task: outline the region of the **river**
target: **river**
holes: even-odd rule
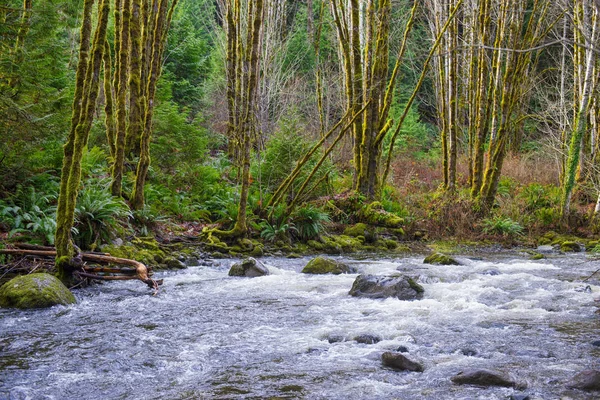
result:
[[[79,303],[34,311],[0,310],[0,399],[356,399],[505,399],[515,394],[529,395],[531,399],[590,399],[590,394],[565,388],[565,382],[581,370],[600,367],[600,348],[591,344],[600,338],[600,324],[593,297],[600,294],[597,276],[582,284],[599,266],[583,254],[553,256],[546,260],[530,261],[516,253],[501,255],[483,253],[482,259],[459,257],[462,266],[435,266],[422,264],[423,257],[344,259],[363,273],[388,274],[400,271],[416,278],[426,290],[422,300],[414,301],[357,299],[347,294],[357,274],[308,276],[299,272],[309,259],[263,258],[272,274],[257,278],[231,278],[227,273],[234,260],[217,260],[206,265],[155,274],[165,282],[156,296],[138,281],[113,282],[74,291]],[[524,390],[453,385],[449,379],[463,369],[475,367],[505,371],[529,386]],[[404,346],[408,357],[424,364],[425,372],[400,372],[382,367],[380,354]],[[365,334],[377,336],[382,340],[374,344],[357,343],[353,338]]]

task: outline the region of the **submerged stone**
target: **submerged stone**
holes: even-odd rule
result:
[[[485,387],[493,386],[510,387],[523,387],[523,385],[518,385],[513,379],[501,372],[484,369],[474,369],[472,370],[462,371],[450,379],[453,383],[461,385],[463,384],[480,386]]]
[[[589,391],[600,391],[600,370],[584,370],[573,377],[566,387],[572,388]]]
[[[349,294],[356,297],[364,297],[374,299],[393,297],[403,300],[413,300],[421,298],[424,291],[423,287],[410,278],[402,275],[396,276],[359,275],[355,280]]]
[[[386,352],[382,354],[382,364],[387,367],[397,370],[402,371],[407,370],[405,371],[423,372],[424,370],[423,366],[420,364],[407,358],[407,357],[400,353],[390,352]]]
[[[57,278],[52,275],[45,273],[35,273],[14,278],[3,285],[0,289],[0,307],[27,309],[34,308],[44,308],[56,305],[66,305],[76,303],[76,299],[66,286]]]
[[[168,269],[185,269],[186,265],[181,260],[169,257],[171,258],[164,259],[164,263]]]
[[[423,262],[423,263],[427,264],[444,265],[460,265],[460,263],[451,257],[441,253],[433,253],[425,258]]]
[[[269,274],[268,268],[263,264],[255,259],[251,257],[245,259],[238,263],[233,264],[229,271],[229,276],[254,277],[264,276]]]
[[[354,339],[357,343],[368,344],[375,344],[381,341],[381,338],[378,336],[370,334],[361,334],[361,335],[354,337]]]
[[[355,268],[349,266],[345,264],[335,260],[329,258],[321,257],[317,257],[309,261],[306,265],[301,272],[307,274],[327,274],[331,273],[336,275],[344,273],[352,273],[356,272]]]

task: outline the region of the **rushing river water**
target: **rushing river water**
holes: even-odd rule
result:
[[[115,282],[76,291],[77,305],[32,311],[0,310],[0,399],[319,399],[505,399],[514,394],[529,394],[531,399],[588,399],[594,396],[566,388],[564,383],[581,370],[600,367],[600,348],[591,344],[600,338],[599,320],[593,298],[600,293],[596,276],[586,283],[581,282],[599,267],[583,255],[568,255],[537,261],[506,257],[488,261],[460,258],[462,266],[431,266],[422,264],[422,258],[346,260],[364,273],[388,274],[399,270],[417,278],[426,290],[423,300],[414,301],[358,299],[347,294],[357,274],[311,276],[299,273],[307,259],[264,258],[272,275],[256,278],[232,278],[227,275],[232,260],[217,260],[211,265],[158,273],[165,283],[155,297],[139,282]],[[453,385],[449,378],[463,369],[473,367],[506,371],[529,386],[524,392],[509,388],[483,388]],[[398,372],[381,366],[381,353],[406,346],[408,357],[425,365],[425,372]],[[357,343],[353,338],[362,334],[378,335],[382,340],[374,344]],[[343,341],[329,343],[334,336]]]

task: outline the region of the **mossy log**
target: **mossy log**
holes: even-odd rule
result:
[[[155,280],[150,278],[151,270],[142,263],[138,261],[124,258],[114,257],[106,253],[80,253],[76,258],[81,259],[72,261],[71,265],[80,265],[79,270],[73,272],[82,277],[97,280],[127,280],[136,279],[145,283],[150,287],[156,290],[161,283],[162,285],[162,280]],[[16,255],[20,255],[24,256],[31,255],[51,258],[56,257],[56,250],[10,249],[0,249],[0,254]],[[84,261],[99,263],[129,266],[134,268],[103,268],[84,265]],[[110,273],[118,275],[98,275],[98,273]]]

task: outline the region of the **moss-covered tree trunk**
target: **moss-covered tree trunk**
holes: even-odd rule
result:
[[[238,174],[240,186],[240,197],[236,221],[233,228],[229,231],[217,231],[222,236],[244,236],[247,232],[247,205],[250,186],[250,173],[252,144],[257,136],[256,102],[260,73],[261,37],[264,25],[265,5],[263,0],[250,0],[246,2],[238,0],[226,0],[225,6],[227,42],[226,55],[228,122],[227,130],[230,154],[238,168]]]
[[[149,69],[147,73],[147,85],[145,91],[135,100],[139,103],[139,111],[144,111],[143,115],[139,115],[139,122],[143,122],[139,139],[139,160],[137,165],[134,186],[131,198],[131,207],[138,210],[144,207],[145,200],[144,195],[144,188],[151,160],[150,153],[150,148],[156,92],[158,82],[162,69],[162,63],[164,50],[166,43],[167,35],[178,0],[172,0],[170,7],[167,0],[161,0],[158,8],[156,14],[152,16],[154,20],[152,32],[153,36],[149,50],[152,54]],[[131,72],[137,74],[134,80],[141,82],[144,75],[144,69],[142,65]],[[137,140],[135,135],[140,134],[132,130],[133,140]],[[151,40],[147,36],[146,41]],[[141,102],[143,98],[144,103]],[[142,18],[139,23],[144,19]]]
[[[544,0],[534,0],[530,6],[517,0],[503,0],[498,20],[496,45],[494,51],[496,53],[493,67],[495,80],[492,93],[492,113],[491,132],[487,154],[487,163],[478,197],[482,211],[490,210],[494,203],[510,138],[515,128],[515,120],[519,120],[523,111],[518,107],[526,91],[526,78],[530,77],[529,71],[535,70],[537,58],[532,56],[536,54],[536,47],[556,21],[546,17],[551,3]]]
[[[574,52],[580,56],[575,60],[575,80],[580,79],[580,91],[576,102],[577,108],[569,142],[568,153],[562,185],[561,208],[561,214],[564,219],[569,215],[571,206],[571,199],[577,175],[579,169],[583,142],[588,133],[588,121],[590,106],[594,88],[594,69],[597,65],[600,58],[596,51],[596,41],[600,33],[600,25],[598,21],[600,9],[598,5],[589,0],[575,0],[576,20],[578,34],[584,41],[583,45],[576,43]]]
[[[57,210],[57,226],[55,242],[57,252],[56,261],[59,277],[66,282],[71,281],[73,269],[76,265],[75,257],[76,253],[71,236],[71,230],[73,226],[75,209],[81,176],[81,162],[96,110],[96,103],[100,87],[99,83],[105,45],[109,11],[109,0],[101,0],[98,6],[98,15],[91,56],[89,57],[93,0],[85,0],[84,5],[84,13],[82,21],[80,45],[80,57],[77,71],[75,95],[71,130],[64,148],[64,156],[58,205]]]
[[[120,23],[116,28],[115,34],[119,38],[115,41],[120,46],[116,50],[117,75],[115,88],[116,92],[116,127],[115,154],[113,162],[111,176],[112,174],[111,191],[112,195],[120,197],[122,192],[122,183],[124,171],[125,151],[127,124],[127,90],[129,66],[130,42],[130,30],[129,26],[131,17],[131,0],[116,0],[120,7],[118,19]]]
[[[362,4],[358,1],[352,0],[348,2],[333,1],[331,5],[343,62],[343,70],[345,81],[345,98],[350,115],[357,115],[365,105],[367,107],[361,119],[356,121],[352,127],[355,176],[353,188],[371,200],[378,196],[381,181],[380,168],[383,138],[392,125],[389,115],[389,109],[396,82],[397,71],[395,67],[390,80],[389,73],[389,42],[391,18],[391,0],[366,1],[363,21],[361,23]],[[415,2],[397,60],[401,59],[404,53],[406,41],[414,20]]]

